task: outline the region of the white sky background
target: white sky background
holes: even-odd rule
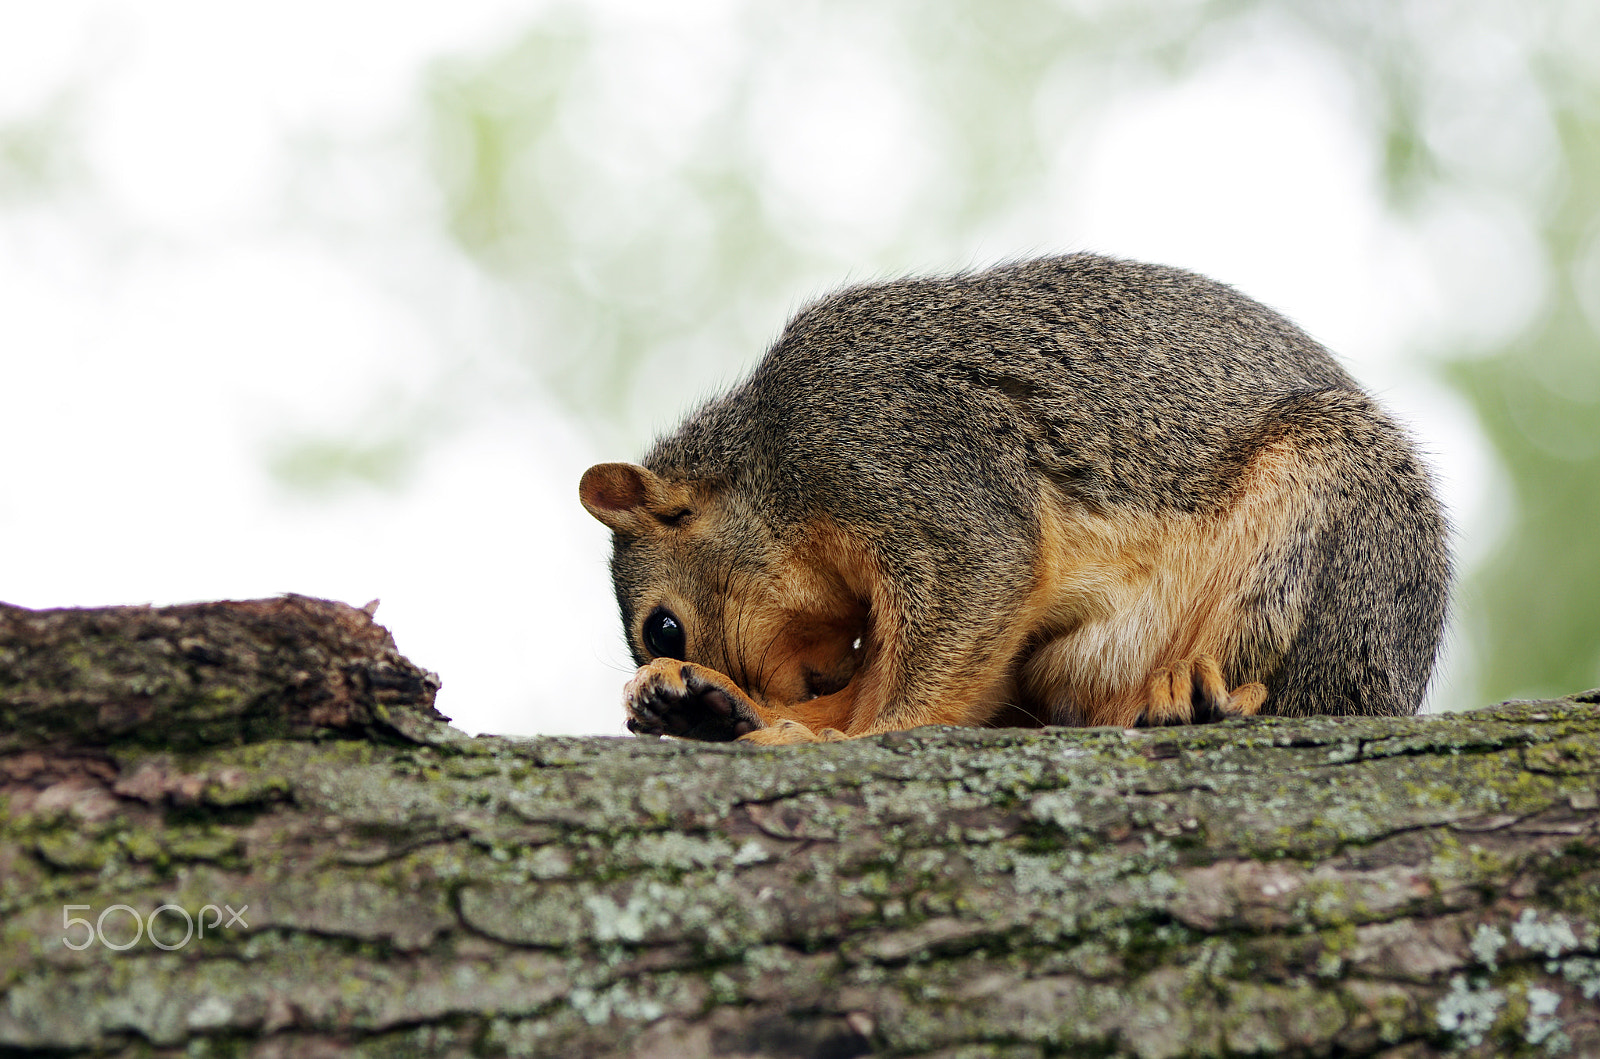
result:
[[[445,679],[439,707],[468,732],[619,733],[626,660],[605,567],[606,535],[576,504],[576,478],[590,462],[639,454],[595,451],[591,433],[537,395],[492,403],[429,450],[420,471],[395,492],[356,488],[326,500],[290,495],[266,475],[265,448],[285,426],[323,427],[359,417],[384,393],[403,401],[446,383],[444,364],[479,364],[492,389],[502,297],[438,231],[416,127],[420,77],[434,58],[495,47],[527,22],[527,5],[495,0],[430,3],[53,3],[0,5],[0,127],[70,91],[86,164],[79,191],[27,203],[0,201],[0,599],[33,608],[249,597],[292,591],[360,604],[375,598],[402,651]],[[1493,300],[1449,288],[1423,240],[1384,221],[1370,155],[1336,73],[1316,56],[1272,41],[1249,41],[1180,87],[1126,95],[1098,125],[1061,146],[1077,177],[973,246],[962,260],[917,262],[930,271],[1041,252],[1089,248],[1198,268],[1281,309],[1335,349],[1426,440],[1457,522],[1463,558],[1481,556],[1488,484],[1496,472],[1467,410],[1400,353],[1449,313],[1482,331],[1521,318],[1515,287]],[[777,134],[772,145],[789,199],[822,203],[829,231],[871,225],[874,196],[851,200],[844,174],[861,161],[826,149],[799,151]],[[885,150],[874,117],[796,82],[772,102],[775,129],[839,128],[838,144],[880,144],[877,164],[892,168],[918,152]],[[309,211],[296,181],[308,142],[370,142],[369,166],[316,191]],[[379,246],[340,241],[340,219],[393,233]],[[1433,699],[1454,707],[1448,668]],[[1048,93],[1037,120],[1053,122]]]

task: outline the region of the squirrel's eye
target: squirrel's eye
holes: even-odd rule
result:
[[[672,613],[664,608],[656,607],[645,620],[643,631],[644,644],[653,656],[683,660],[686,645],[684,627]]]

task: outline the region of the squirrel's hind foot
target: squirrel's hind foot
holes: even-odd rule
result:
[[[765,727],[749,698],[724,675],[700,665],[661,657],[640,668],[623,690],[628,730],[638,735],[667,735],[702,741],[731,741]]]
[[[1137,728],[1208,723],[1257,713],[1267,697],[1266,687],[1259,683],[1246,684],[1230,691],[1217,660],[1209,655],[1177,662],[1156,669],[1150,679],[1143,708],[1134,723]]]

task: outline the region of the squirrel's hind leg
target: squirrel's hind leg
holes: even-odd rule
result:
[[[1134,724],[1139,727],[1150,727],[1214,722],[1231,717],[1255,715],[1266,700],[1267,690],[1261,683],[1249,683],[1229,690],[1218,661],[1208,654],[1194,659],[1179,661],[1156,669],[1149,679],[1143,708]]]

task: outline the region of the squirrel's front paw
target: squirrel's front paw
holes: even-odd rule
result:
[[[661,657],[640,668],[623,690],[628,729],[638,735],[667,735],[704,741],[730,741],[766,726],[747,696],[724,675],[699,665]]]
[[[1255,715],[1267,697],[1266,687],[1258,683],[1246,684],[1229,691],[1217,660],[1207,655],[1190,661],[1180,661],[1157,669],[1150,678],[1144,707],[1135,723],[1139,727],[1150,727],[1214,722],[1231,717]]]
[[[808,743],[840,741],[850,738],[835,728],[824,728],[816,733],[800,722],[792,720],[783,720],[776,723],[741,736],[741,740],[771,746],[792,745]]]

